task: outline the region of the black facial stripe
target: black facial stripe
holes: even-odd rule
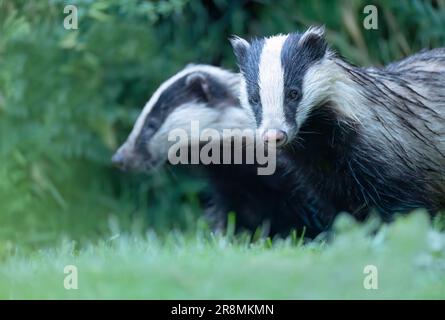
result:
[[[303,78],[309,67],[321,59],[324,55],[326,51],[326,43],[324,39],[317,35],[308,35],[303,44],[299,44],[302,34],[291,33],[284,42],[281,54],[281,61],[284,72],[284,95],[285,99],[284,108],[284,112],[286,120],[290,125],[295,125],[295,116],[301,97],[296,101],[286,101],[286,96],[289,90],[296,89],[302,92]]]
[[[256,105],[252,105],[252,109],[256,119],[257,126],[260,126],[262,119],[262,107],[261,102],[259,98],[259,87],[258,83],[259,79],[259,70],[260,58],[261,54],[264,44],[264,39],[257,39],[251,43],[247,57],[244,59],[244,63],[240,64],[240,69],[245,78],[248,96],[251,101],[253,96],[257,101]]]
[[[176,108],[189,100],[186,90],[185,82],[186,76],[184,76],[177,80],[164,91],[161,94],[149,113],[146,117],[140,133],[139,134],[136,139],[135,145],[140,152],[146,148],[145,144],[159,129],[165,121],[166,119]]]
[[[210,108],[216,107],[225,103],[232,105],[238,105],[239,103],[238,97],[231,92],[229,87],[225,84],[216,78],[209,75],[205,78],[210,92],[210,100],[205,101]]]
[[[149,160],[150,158],[150,154],[148,151],[147,145],[146,144],[154,133],[147,130],[142,130],[141,134],[138,136],[135,142],[135,154],[136,154],[141,157],[141,159],[145,160]]]
[[[237,98],[230,92],[229,88],[214,77],[199,70],[205,77],[205,82],[209,90],[210,98],[204,96],[199,85],[186,85],[186,79],[191,73],[180,78],[172,84],[161,94],[144,121],[141,131],[137,137],[135,143],[136,149],[143,154],[146,150],[146,144],[160,128],[165,122],[171,113],[179,107],[187,103],[194,102],[205,102],[209,108],[221,105],[225,102],[232,105],[238,104]]]

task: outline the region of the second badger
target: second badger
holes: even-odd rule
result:
[[[166,81],[152,96],[142,111],[129,137],[113,157],[113,162],[124,168],[144,170],[151,170],[166,161],[169,148],[171,144],[168,140],[168,132],[177,128],[189,130],[191,121],[199,121],[201,130],[212,128],[218,130],[234,128],[242,129],[252,126],[250,118],[240,106],[238,100],[239,75],[215,67],[204,65],[195,65],[186,68]],[[203,171],[211,187],[210,202],[206,209],[206,214],[220,226],[224,224],[228,212],[233,211],[237,214],[237,228],[253,231],[267,220],[270,224],[270,234],[286,234],[293,228],[301,232],[305,227],[307,237],[312,237],[329,228],[334,212],[331,206],[323,202],[313,191],[295,178],[295,169],[284,155],[278,155],[276,172],[269,176],[257,175],[257,164],[223,164],[197,165]],[[189,143],[200,145],[199,140],[191,138]]]

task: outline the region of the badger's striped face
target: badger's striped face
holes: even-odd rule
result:
[[[232,92],[233,88],[238,86],[239,78],[238,76],[222,69],[205,65],[195,65],[187,68],[170,78],[159,87],[144,107],[125,143],[120,147],[113,157],[112,162],[123,169],[132,169],[144,171],[154,168],[166,161],[169,148],[172,142],[168,141],[168,134],[175,129],[182,129],[189,133],[191,121],[199,121],[200,129],[219,127],[233,127],[239,120],[236,116],[247,117],[240,107],[235,92]]]
[[[267,143],[270,139],[275,140],[277,145],[282,145],[293,139],[315,105],[313,99],[308,100],[305,94],[308,90],[313,91],[314,83],[307,78],[311,67],[318,64],[326,55],[326,43],[323,37],[323,30],[313,28],[302,34],[293,33],[288,35],[280,35],[267,38],[257,39],[250,43],[240,38],[232,38],[232,43],[239,67],[243,76],[240,95],[242,105],[253,111],[260,134]],[[309,84],[312,88],[306,88]]]

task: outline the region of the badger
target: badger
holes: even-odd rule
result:
[[[252,119],[239,104],[238,93],[240,75],[217,67],[206,65],[190,65],[163,83],[155,92],[143,109],[126,141],[112,157],[112,162],[120,168],[151,172],[167,161],[168,150],[172,143],[168,141],[168,132],[174,129],[181,128],[189,131],[191,121],[199,121],[201,131],[210,128],[221,130],[228,128],[253,128]],[[329,229],[334,213],[333,207],[321,201],[311,189],[300,183],[293,173],[292,162],[284,155],[279,158],[275,174],[263,176],[257,174],[257,163],[249,164],[210,164],[186,165],[202,172],[210,187],[205,204],[205,215],[214,230],[222,230],[226,224],[229,211],[236,213],[236,230],[256,231],[260,227],[264,227],[269,235],[285,235],[295,228],[300,234],[305,231],[305,237],[312,238]],[[198,138],[190,137],[188,144],[197,144],[200,148],[202,143]]]
[[[232,37],[231,42],[242,76],[240,83],[240,103],[255,120],[255,125],[265,143],[273,141],[290,156],[305,184],[313,186],[320,197],[334,206],[336,211],[346,211],[362,219],[375,210],[384,218],[389,220],[397,213],[408,212],[416,208],[426,208],[432,214],[445,207],[445,48],[424,51],[384,67],[360,67],[353,65],[329,48],[324,36],[324,27],[312,27],[302,33],[293,33],[253,39],[249,42],[239,37]]]

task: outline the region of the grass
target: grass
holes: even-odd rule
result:
[[[317,241],[303,245],[294,237],[282,240],[261,239],[253,243],[248,241],[246,237],[214,236],[198,231],[192,238],[173,231],[166,239],[160,239],[150,233],[146,237],[116,236],[97,244],[78,249],[68,240],[56,249],[48,249],[32,254],[10,253],[3,257],[0,267],[0,298],[5,299],[134,299],[348,299],[352,298],[361,299],[445,299],[445,234],[433,230],[425,214],[417,212],[405,217],[399,218],[395,223],[381,227],[377,233],[369,234],[373,224],[357,225],[346,216],[340,217],[335,224],[336,236],[330,244]],[[65,265],[75,265],[78,271],[78,290],[68,290],[64,289],[64,269]],[[366,265],[375,265],[378,271],[378,290],[366,290],[363,285],[366,275],[363,270]]]

